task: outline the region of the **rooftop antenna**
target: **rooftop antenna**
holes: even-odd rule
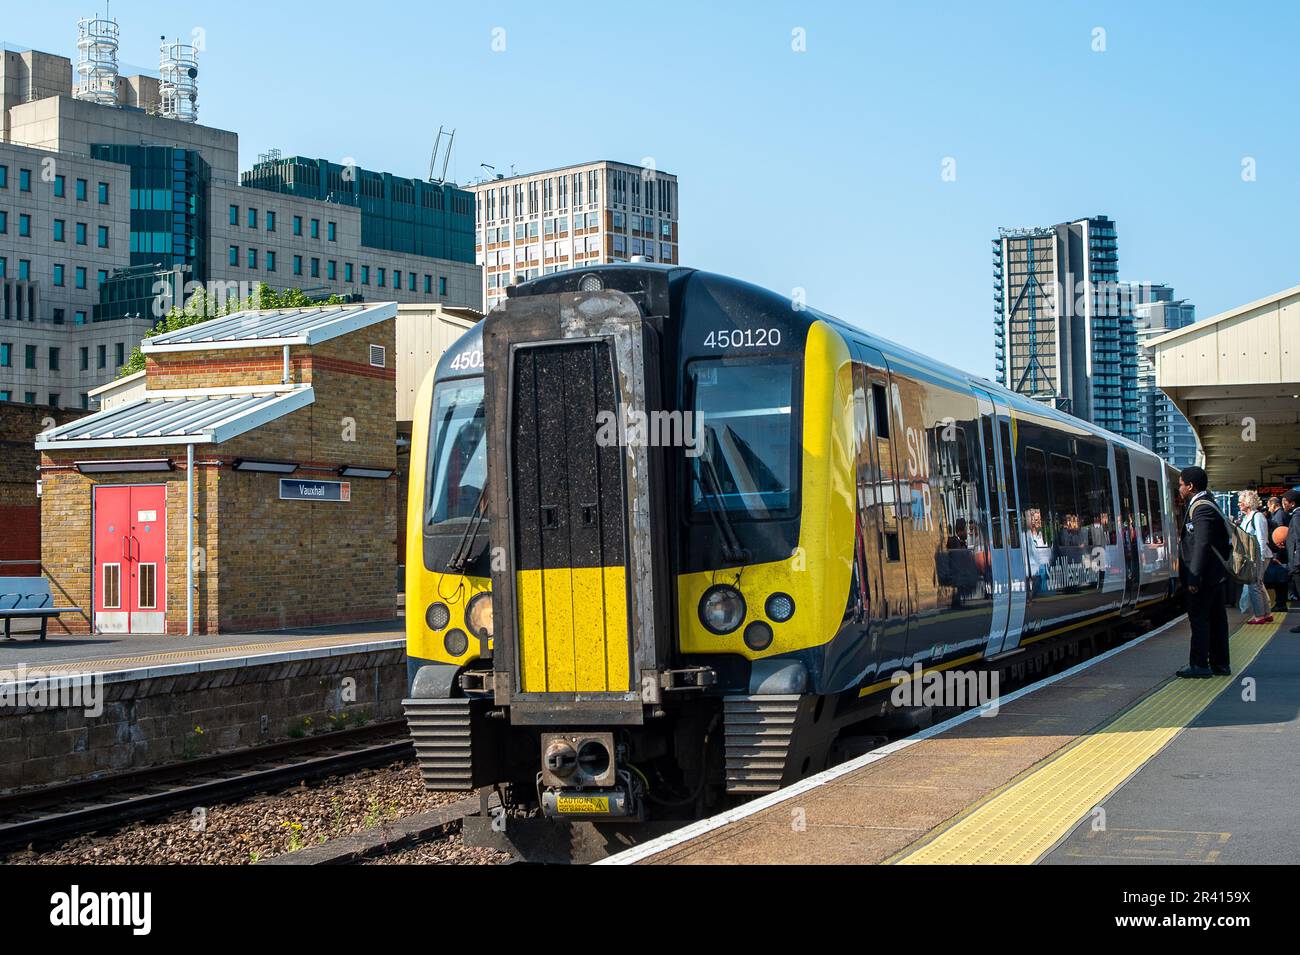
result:
[[[430,159],[428,177],[428,181],[440,184],[446,182],[446,175],[455,133],[454,129],[448,131],[440,125]],[[447,144],[443,156],[441,169],[436,177],[435,173],[439,152],[444,136],[446,136]]]
[[[85,18],[78,21],[78,59],[76,67],[77,79],[73,92],[74,98],[103,105],[117,105],[119,29],[116,21],[108,17],[106,9],[106,16]]]

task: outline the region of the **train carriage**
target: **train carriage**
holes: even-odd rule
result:
[[[1173,472],[1149,451],[1123,439],[761,288],[679,266],[617,265],[573,270],[525,283],[446,354],[419,393],[411,460],[407,574],[407,627],[411,689],[406,707],[424,778],[432,789],[467,789],[502,784],[549,816],[638,818],[701,808],[728,793],[763,793],[826,766],[845,737],[891,713],[891,689],[926,672],[1011,667],[1044,642],[1162,610],[1176,597]]]

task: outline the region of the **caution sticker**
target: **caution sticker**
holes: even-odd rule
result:
[[[556,796],[556,810],[562,814],[608,814],[610,809],[608,796],[596,796],[566,795],[562,794]]]

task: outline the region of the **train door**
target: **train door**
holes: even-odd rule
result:
[[[998,413],[991,396],[977,389],[980,423],[979,430],[984,483],[987,490],[987,511],[985,531],[987,536],[990,567],[989,581],[993,610],[986,655],[1000,653],[1007,640],[1011,619],[1011,548],[1008,538],[1011,525],[1007,518],[1005,483],[998,457],[998,443],[996,432]],[[1018,642],[1019,627],[1023,622],[1023,595],[1015,640]],[[1023,548],[1018,545],[1015,549],[1016,558],[1023,563]],[[1019,536],[1017,520],[1015,536]]]
[[[892,381],[884,357],[878,350],[865,347],[860,350],[865,364],[861,375],[866,414],[866,440],[862,459],[869,472],[868,480],[859,482],[859,497],[867,503],[860,511],[864,519],[860,533],[866,561],[876,563],[879,583],[876,592],[872,594],[873,611],[880,623],[880,651],[877,657],[882,666],[905,666],[910,601],[902,527],[895,452],[893,437],[895,420],[891,412]]]
[[[1009,608],[1007,629],[1001,652],[1006,652],[1018,646],[1024,625],[1028,591],[1028,560],[1021,523],[1022,510],[1016,465],[1014,421],[1006,401],[994,399],[997,415],[996,442],[1004,512],[1004,537],[1006,542],[1010,589],[1008,594]]]
[[[1121,602],[1121,613],[1133,610],[1136,603],[1139,587],[1138,532],[1134,503],[1133,480],[1128,449],[1112,445],[1114,453],[1121,549],[1125,575],[1124,590]]]

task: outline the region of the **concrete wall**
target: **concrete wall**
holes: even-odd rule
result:
[[[251,747],[329,728],[399,718],[406,685],[404,649],[396,647],[332,656],[303,650],[267,658],[300,657],[262,663],[234,660],[163,667],[104,684],[104,712],[98,717],[87,717],[81,709],[9,707],[0,712],[0,790],[52,784]],[[355,702],[345,702],[344,679],[354,680]],[[0,682],[13,677],[0,673]]]

